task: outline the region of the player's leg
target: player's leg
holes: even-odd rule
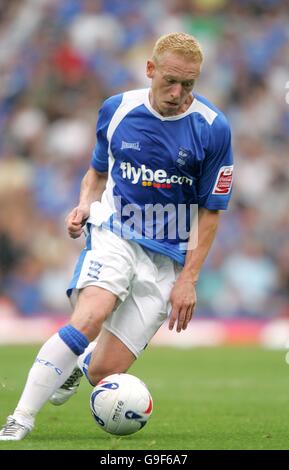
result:
[[[106,290],[95,286],[88,286],[80,292],[75,310],[70,323],[62,328],[45,343],[40,350],[28,376],[26,384],[18,404],[13,414],[8,419],[6,424],[0,432],[0,440],[20,440],[33,428],[35,416],[53,393],[70,375],[76,364],[78,356],[82,354],[90,342],[97,336],[106,317],[111,314],[117,300],[117,296]]]
[[[72,304],[74,304],[80,289],[90,284],[97,285],[116,294],[118,298],[118,303],[124,302],[129,292],[129,284],[134,275],[135,255],[133,248],[129,245],[127,241],[120,238],[110,231],[89,225],[90,234],[87,243],[87,248],[79,260],[71,283],[68,292]],[[81,373],[78,367],[76,367],[66,381],[54,392],[50,398],[50,402],[55,405],[60,405],[64,403],[77,391],[81,378]],[[87,369],[90,358],[89,354],[93,346],[89,345],[84,354],[79,357],[87,358],[86,369]],[[76,323],[74,323],[75,318],[72,315],[72,324],[77,328],[82,328],[83,325],[79,323],[81,317],[77,317]]]
[[[64,327],[47,342],[41,349],[29,374],[26,385],[17,408],[0,432],[0,440],[20,440],[32,429],[35,416],[42,406],[56,390],[64,384],[76,366],[77,358],[84,352],[90,341],[95,339],[99,332],[103,321],[114,310],[117,300],[123,301],[127,296],[129,283],[132,276],[132,267],[134,263],[134,253],[128,244],[112,233],[104,230],[100,230],[95,227],[89,233],[86,249],[82,253],[77,264],[70,287],[73,293],[76,293],[77,303],[70,324]]]
[[[105,329],[102,330],[96,341],[90,343],[83,354],[77,359],[77,365],[70,376],[60,388],[56,390],[49,400],[53,405],[62,405],[73,395],[77,392],[80,382],[81,376],[85,375],[91,385],[95,385],[100,380],[104,377],[113,373],[123,373],[131,366],[135,359],[135,355],[130,350],[120,339]]]
[[[56,389],[49,399],[50,403],[57,406],[62,405],[68,401],[77,391],[83,374],[82,370],[76,363],[75,366],[67,380]],[[83,303],[90,303],[90,297],[91,295],[89,287],[83,290],[82,295],[78,297],[78,301],[73,315],[71,319],[71,324],[77,329],[82,331],[83,328],[91,329],[91,322],[95,323],[94,315],[89,312],[87,312],[85,307],[83,307]],[[81,356],[87,357],[94,348],[96,343],[93,340],[87,347]],[[100,331],[101,326],[104,318],[98,317],[99,324],[96,331]],[[82,312],[86,312],[84,317]]]
[[[131,351],[119,338],[104,328],[103,328],[98,338],[97,343],[92,353],[87,370],[85,374],[92,385],[96,385],[103,378],[114,373],[122,373],[126,372],[136,359],[135,355]]]
[[[106,316],[101,317],[100,314],[97,319],[100,324],[95,325],[96,320],[93,312],[87,311],[86,305],[92,303],[94,309],[94,302],[91,302],[90,297],[94,295],[89,288],[85,288],[79,297],[76,307],[71,319],[71,323],[77,330],[82,331],[86,329],[93,332],[96,325],[97,327],[95,331],[99,332],[102,324]],[[64,404],[68,400],[77,392],[83,373],[81,367],[80,369],[76,363],[75,366],[67,380],[56,389],[49,399],[50,403],[57,406]],[[84,359],[88,357],[90,361],[90,354],[94,348],[96,343],[93,340],[87,347],[82,355]],[[111,307],[109,304],[108,306],[109,310]]]
[[[83,365],[85,368],[84,361],[85,359],[87,364],[90,360],[90,356],[96,345],[96,340],[89,343],[89,344],[83,353],[78,357],[76,365],[71,374],[63,384],[53,393],[49,399],[49,402],[54,405],[57,406],[63,405],[65,403],[77,392],[83,376]]]
[[[180,269],[172,260],[165,256],[146,252],[139,246],[134,244],[135,261],[134,275],[129,295],[105,321],[94,351],[87,350],[78,358],[78,366],[86,376],[90,383],[94,385],[102,378],[111,374],[127,371],[135,359],[140,355],[156,332],[166,319],[168,314],[170,293]],[[66,401],[65,397],[60,400]]]
[[[162,255],[153,255],[149,257],[141,248],[136,246],[137,256],[137,263],[135,267],[135,274],[130,293],[126,299],[105,321],[94,351],[79,357],[78,364],[92,385],[94,385],[105,376],[115,373],[126,372],[138,356],[142,353],[153,336],[168,316],[169,302],[169,295],[179,271],[172,260]]]

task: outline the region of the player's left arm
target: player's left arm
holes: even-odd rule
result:
[[[186,256],[185,264],[171,292],[170,299],[172,307],[169,323],[169,329],[173,330],[175,323],[177,332],[186,329],[188,324],[191,319],[197,300],[195,287],[203,264],[209,251],[215,237],[217,231],[219,220],[219,210],[209,210],[205,208],[200,208],[198,214],[198,242],[196,247],[188,250]],[[192,231],[191,237],[196,237]]]
[[[199,180],[198,185],[198,197],[199,205],[197,235],[198,233],[196,248],[191,237],[195,238],[194,226],[191,231],[189,248],[186,255],[185,264],[171,292],[170,300],[172,307],[169,324],[169,328],[172,330],[175,324],[178,332],[186,328],[192,316],[196,303],[196,292],[195,288],[199,275],[201,269],[215,237],[217,230],[220,216],[219,212],[227,208],[231,195],[233,168],[233,157],[231,145],[231,133],[227,120],[223,115],[219,115],[211,126],[208,135],[207,155],[203,167],[202,175]]]

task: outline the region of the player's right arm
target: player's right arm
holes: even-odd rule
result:
[[[108,127],[115,112],[121,103],[122,99],[122,93],[109,98],[105,101],[99,111],[98,120],[96,128],[97,141],[94,149],[92,153],[91,165],[88,171],[84,177],[81,184],[79,204],[68,215],[66,219],[67,230],[71,238],[78,238],[82,233],[84,225],[90,213],[90,206],[92,202],[100,200],[105,188],[108,176],[108,138],[107,140]]]
[[[67,215],[66,220],[66,224],[68,232],[71,238],[75,239],[81,236],[83,230],[83,226],[89,216],[91,203],[95,201],[100,200],[103,192],[105,188],[107,180],[107,173],[101,173],[96,170],[92,167],[90,167],[84,177],[81,184],[80,193],[79,204]]]

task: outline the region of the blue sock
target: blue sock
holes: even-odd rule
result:
[[[66,325],[60,329],[58,333],[60,337],[64,342],[71,350],[75,355],[79,356],[83,353],[87,346],[88,346],[89,342],[85,335],[71,325]]]

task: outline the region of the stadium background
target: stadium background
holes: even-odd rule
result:
[[[194,34],[202,43],[205,54],[205,64],[196,91],[211,100],[225,112],[231,122],[236,166],[234,193],[229,212],[223,213],[218,235],[204,268],[198,286],[198,305],[195,319],[185,334],[175,335],[162,330],[156,339],[158,343],[180,345],[260,342],[275,347],[284,347],[289,331],[289,164],[289,1],[274,0],[157,0],[45,0],[5,1],[0,2],[0,335],[0,343],[42,341],[62,324],[71,311],[64,294],[83,240],[69,240],[65,230],[64,217],[77,204],[80,181],[87,168],[95,141],[95,124],[99,107],[107,96],[132,88],[148,86],[145,76],[145,64],[157,36],[172,31],[184,31]]]

